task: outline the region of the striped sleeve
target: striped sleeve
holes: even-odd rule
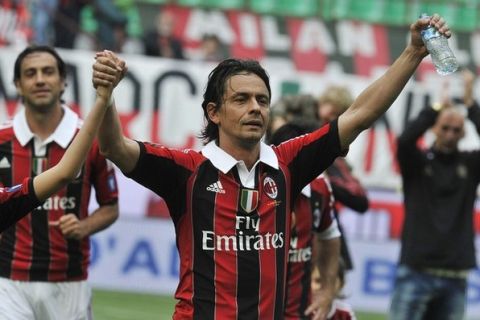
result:
[[[2,232],[41,204],[41,202],[36,197],[33,186],[33,178],[25,178],[21,184],[9,187],[0,188],[0,232]]]

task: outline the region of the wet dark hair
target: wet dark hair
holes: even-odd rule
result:
[[[30,54],[38,52],[45,52],[50,54],[56,59],[59,72],[60,76],[64,79],[66,78],[66,66],[64,62],[54,48],[49,46],[41,45],[30,45],[21,52],[17,57],[14,66],[14,75],[13,82],[20,80],[21,74],[21,65],[25,57]]]
[[[276,130],[268,140],[267,142],[274,145],[278,145],[287,140],[312,132],[318,128],[319,128],[318,122],[312,119],[311,120],[303,119],[297,119],[285,124]]]
[[[217,111],[222,106],[227,83],[230,77],[240,74],[254,74],[263,80],[267,88],[269,95],[269,102],[271,98],[271,90],[269,81],[269,77],[265,69],[260,65],[258,61],[253,60],[227,59],[218,64],[216,68],[212,70],[208,78],[208,82],[203,97],[202,106],[207,123],[199,136],[205,144],[211,141],[218,139],[219,135],[218,126],[209,119],[207,111],[207,106],[210,102],[214,102]]]

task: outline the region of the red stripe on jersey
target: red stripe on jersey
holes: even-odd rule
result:
[[[29,279],[29,270],[31,263],[31,258],[33,241],[31,237],[32,233],[30,214],[18,222],[15,229],[15,236],[16,240],[14,245],[13,260],[11,263],[11,275],[13,279],[28,281]],[[30,159],[32,155],[30,148],[23,148],[15,138],[12,142],[12,154],[13,154],[11,166],[12,178],[12,183],[15,184],[21,183],[24,178],[31,176],[31,163]]]
[[[175,224],[176,234],[180,265],[180,281],[175,293],[175,298],[179,300],[175,307],[175,312],[172,319],[192,319],[193,317],[192,301],[193,293],[193,275],[192,273],[194,261],[193,256],[193,248],[194,244],[193,240],[192,201],[192,185],[195,180],[193,175],[188,180],[185,190],[186,199],[191,199],[186,201],[186,212]],[[181,237],[182,241],[177,240]]]
[[[230,278],[237,276],[237,251],[230,248],[230,250],[215,251],[215,302],[216,306],[215,311],[215,319],[236,319],[237,315],[237,305],[236,301],[238,281],[234,281]],[[236,216],[239,200],[239,192],[225,192],[216,194],[215,204],[214,223],[214,233],[217,235],[237,237],[236,222]],[[231,175],[226,175],[220,172],[219,180],[224,190],[239,190],[238,184]],[[240,242],[235,249],[239,250]]]

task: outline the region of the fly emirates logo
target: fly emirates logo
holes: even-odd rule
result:
[[[222,235],[216,234],[212,231],[202,231],[202,246],[203,250],[212,251],[210,250],[223,251],[256,251],[276,249],[284,246],[284,232],[274,233],[268,232],[264,234],[259,234],[259,217],[237,216],[236,219],[236,235]]]
[[[40,209],[47,210],[69,210],[74,209],[76,205],[76,201],[75,197],[64,197],[54,196],[49,198],[40,206],[36,209],[42,210]]]

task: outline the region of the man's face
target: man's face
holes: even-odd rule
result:
[[[317,113],[318,111],[318,116],[322,123],[326,123],[330,122],[334,120],[340,116],[341,112],[340,108],[336,106],[329,102],[324,102],[326,103],[319,104],[318,106]]]
[[[64,79],[60,75],[55,57],[46,52],[37,52],[26,55],[21,64],[20,73],[20,78],[15,83],[18,93],[23,99],[25,107],[34,109],[39,112],[46,112],[60,103],[60,97],[65,87]]]
[[[211,120],[219,126],[219,133],[220,145],[232,147],[250,147],[258,144],[266,130],[269,119],[270,107],[270,99],[268,90],[265,84],[261,78],[254,74],[240,74],[230,77],[227,81],[222,106],[217,110],[210,113]]]
[[[434,126],[433,130],[436,136],[435,147],[439,150],[448,153],[455,151],[457,148],[459,140],[464,136],[464,121],[463,116],[455,112],[447,110],[440,113]]]

